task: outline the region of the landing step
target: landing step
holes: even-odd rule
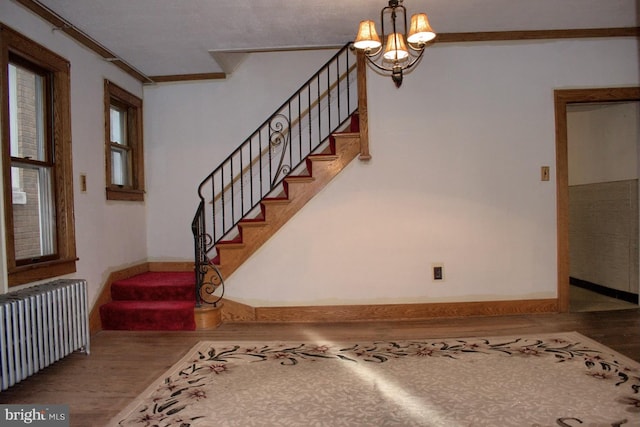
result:
[[[195,301],[195,274],[192,272],[147,272],[114,282],[111,287],[111,296],[113,300],[128,300],[157,301],[170,300],[175,301],[179,300],[192,302]]]
[[[100,307],[102,326],[104,330],[161,330],[165,331],[184,330],[195,330],[194,302],[180,301],[112,301]]]

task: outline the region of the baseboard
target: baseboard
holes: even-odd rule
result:
[[[156,272],[165,272],[169,271],[173,272],[177,272],[194,271],[194,262],[185,261],[181,262],[149,262],[149,271]]]
[[[223,321],[294,322],[322,322],[392,320],[412,320],[432,318],[482,316],[494,316],[520,314],[551,313],[558,312],[558,304],[557,299],[542,299],[538,300],[526,300],[471,302],[373,305],[298,306],[294,307],[262,307],[252,308],[226,299],[223,314]]]
[[[558,303],[557,299],[440,303],[369,305],[298,306],[294,307],[253,307],[224,298],[221,316],[223,322],[329,322],[379,320],[412,320],[432,318],[481,316],[493,316],[519,314],[548,313],[558,312]],[[149,271],[193,271],[193,264],[188,262],[170,263],[144,263],[111,273],[102,288],[99,296],[93,306],[89,318],[90,330],[92,334],[101,330],[101,323],[99,309],[101,305],[111,301],[110,290],[112,282]]]
[[[635,304],[637,304],[639,299],[639,295],[629,292],[615,289],[583,280],[572,277],[570,277],[570,284],[575,286],[595,292],[599,294],[614,298]]]
[[[256,310],[251,306],[226,299],[221,300],[223,304],[222,317],[223,322],[237,322],[256,321]]]

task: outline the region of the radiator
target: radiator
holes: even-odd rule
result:
[[[81,350],[89,355],[89,333],[87,303],[87,286],[85,280],[70,280],[66,279],[51,282],[0,295],[0,391],[4,390],[75,351]]]

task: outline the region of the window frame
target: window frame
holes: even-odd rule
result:
[[[2,104],[0,108],[0,118],[2,137],[2,163],[4,208],[8,283],[9,287],[72,273],[76,272],[76,251],[74,213],[71,128],[70,83],[70,63],[65,59],[3,24],[0,24],[0,96]],[[15,253],[13,208],[12,201],[11,167],[12,163],[10,140],[9,95],[9,79],[8,70],[10,62],[22,62],[47,71],[51,86],[51,105],[48,109],[47,120],[50,133],[46,149],[51,150],[54,161],[53,172],[53,196],[55,201],[57,248],[55,256],[36,258],[26,262],[17,262]],[[10,59],[16,56],[18,61]]]
[[[105,144],[106,200],[137,201],[144,201],[144,173],[142,109],[143,103],[141,99],[132,94],[106,79],[104,79]],[[126,133],[129,169],[130,185],[113,184],[111,157],[112,147],[123,147],[111,141],[111,117],[110,112],[112,104],[126,111]]]

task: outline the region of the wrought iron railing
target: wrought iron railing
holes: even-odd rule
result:
[[[282,180],[302,166],[309,155],[322,149],[332,133],[340,129],[357,109],[358,100],[357,87],[356,57],[347,44],[326,63],[319,71],[306,82],[286,101],[243,143],[200,183],[198,190],[200,202],[192,223],[194,237],[196,272],[196,302],[199,307],[204,301],[215,305],[222,297],[224,283],[218,269],[210,263],[216,243],[225,238],[232,238],[240,220],[254,215],[261,200],[282,190]],[[214,278],[205,282],[205,276]],[[207,276],[207,271],[215,274]]]

